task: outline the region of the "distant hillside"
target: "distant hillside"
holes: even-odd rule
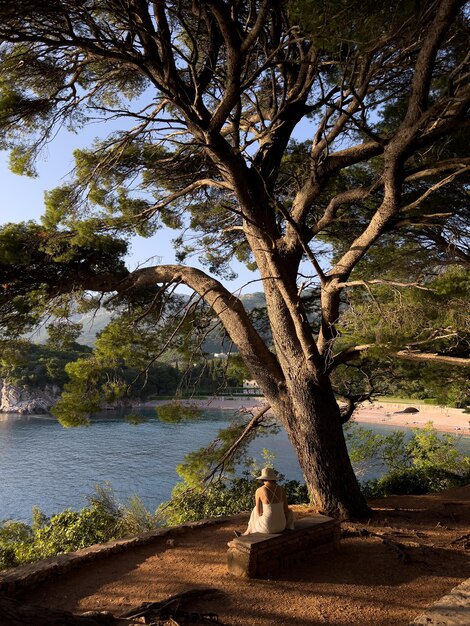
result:
[[[81,315],[74,316],[73,321],[82,324],[83,328],[82,332],[77,341],[82,345],[93,347],[96,339],[96,335],[106,327],[111,318],[111,313],[104,309],[97,310]],[[211,354],[230,351],[233,353],[237,352],[236,348],[232,346],[230,340],[224,337],[223,329],[219,326],[215,331],[209,334],[204,343],[203,348],[204,352]],[[246,294],[239,297],[249,314],[256,309],[263,309],[266,305],[264,292],[254,292],[256,293]],[[254,320],[255,327],[268,344],[271,342],[271,335],[268,326],[262,316]],[[27,338],[35,343],[45,343],[47,339],[47,329],[43,328]],[[173,360],[177,356],[173,354],[160,360]],[[315,314],[311,314],[308,318],[312,321]]]
[[[79,317],[78,315],[75,321],[81,323],[83,328],[81,335],[77,341],[81,344],[91,346],[93,346],[95,342],[97,334],[101,332],[108,324],[111,318],[110,312],[104,309],[100,309],[96,312],[89,312]]]
[[[98,311],[94,311],[83,314],[77,314],[72,317],[73,322],[82,324],[82,332],[77,340],[79,344],[92,347],[96,339],[96,335],[106,327],[111,318],[110,312],[104,309],[99,309]],[[25,338],[39,344],[45,344],[48,338],[47,327],[42,327],[30,335]]]
[[[256,308],[264,308],[266,305],[265,294],[262,292],[257,292],[240,296],[240,299],[243,303],[245,307],[249,312]]]
[[[105,328],[111,319],[111,313],[105,309],[100,309],[85,314],[73,316],[73,321],[82,324],[83,328],[82,332],[77,340],[79,344],[92,347],[95,342],[97,334]],[[220,329],[209,336],[204,345],[204,351],[210,353],[224,352],[230,348],[230,344],[227,340],[223,341],[222,332]],[[247,294],[240,297],[244,305],[249,312],[256,308],[261,308],[265,306],[265,297],[263,292],[257,292],[252,294]],[[35,343],[44,344],[47,340],[47,328],[43,327],[28,338]]]

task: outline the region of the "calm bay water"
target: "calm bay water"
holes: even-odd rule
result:
[[[135,427],[124,421],[121,415],[111,412],[94,418],[92,426],[85,428],[63,429],[53,417],[35,416],[0,415],[0,520],[9,518],[30,521],[32,505],[37,506],[47,515],[58,512],[66,508],[79,509],[86,505],[86,496],[93,494],[97,484],[110,483],[120,501],[135,494],[139,495],[151,511],[170,496],[172,488],[178,479],[175,468],[185,454],[210,442],[221,428],[228,424],[232,416],[232,411],[207,411],[198,420],[171,424],[152,419]],[[275,455],[275,466],[290,479],[302,480],[302,474],[287,436],[283,431],[276,435],[262,438],[252,444],[250,452],[262,464],[261,449],[266,448]],[[470,438],[461,439],[460,446],[470,455]],[[397,428],[374,425],[375,432],[386,432]]]

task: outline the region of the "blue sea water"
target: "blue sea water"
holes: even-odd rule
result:
[[[11,414],[0,415],[0,519],[19,519],[30,522],[32,506],[37,506],[49,516],[66,508],[79,509],[87,504],[87,496],[94,494],[96,485],[108,482],[113,488],[118,499],[122,501],[135,494],[139,495],[151,511],[170,496],[172,488],[178,479],[175,469],[187,453],[209,443],[216,435],[219,429],[227,425],[233,416],[231,411],[207,410],[199,419],[178,423],[167,423],[156,419],[154,411],[148,411],[151,418],[145,423],[134,426],[123,420],[120,414],[113,412],[94,417],[90,427],[66,429],[60,426],[54,418],[46,416],[19,416]],[[275,455],[275,467],[290,479],[302,480],[302,473],[284,430],[277,434],[263,437],[251,444],[250,454],[258,459],[259,466],[263,464],[262,449],[266,448]],[[462,438],[458,445],[470,455],[470,438]],[[397,427],[367,425],[376,432],[387,432]],[[369,478],[372,474],[360,478]]]

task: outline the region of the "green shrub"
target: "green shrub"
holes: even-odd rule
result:
[[[35,547],[41,559],[58,554],[77,550],[94,544],[103,543],[115,537],[117,526],[117,519],[110,517],[100,509],[93,507],[83,509],[79,512],[68,509],[56,515],[52,516],[48,524],[38,529],[35,533]]]
[[[393,494],[420,494],[443,490],[455,486],[466,485],[470,480],[470,457],[462,454],[456,447],[457,437],[450,434],[437,433],[430,421],[425,427],[413,429],[411,437],[407,442],[405,432],[395,431],[387,435],[379,435],[353,424],[345,430],[352,462],[359,465],[359,471],[367,470],[377,464],[387,470],[381,478],[361,484],[365,497],[381,497]]]
[[[32,526],[19,522],[8,520],[0,524],[0,569],[11,567],[87,547],[94,544],[104,543],[112,539],[138,534],[155,528],[157,524],[155,516],[147,511],[139,498],[132,498],[126,506],[118,504],[110,487],[107,485],[103,487],[97,487],[94,495],[88,498],[90,504],[79,511],[69,509],[48,518],[37,508],[33,508],[33,522]]]
[[[254,501],[254,492],[257,486],[254,481],[243,478],[235,478],[225,482],[219,479],[205,487],[197,486],[189,488],[185,482],[178,483],[173,490],[171,499],[158,507],[156,514],[161,524],[170,526],[212,517],[235,514],[249,509]]]
[[[150,531],[158,526],[157,519],[155,515],[148,511],[140,497],[134,496],[130,498],[125,506],[120,507],[119,513],[118,532],[119,536],[133,536]]]
[[[375,498],[384,497],[392,495],[418,495],[428,493],[441,491],[453,487],[465,485],[468,481],[468,477],[459,475],[441,468],[431,467],[426,468],[410,467],[398,470],[394,470],[375,480],[368,481],[362,485],[363,491],[366,497],[371,498]]]
[[[11,545],[6,545],[0,542],[0,570],[18,565],[18,559],[17,561],[15,546]]]
[[[310,497],[308,492],[307,485],[298,481],[293,480],[282,483],[286,493],[287,499],[289,504],[306,504],[310,503]]]
[[[30,526],[21,522],[10,520],[6,520],[0,524],[0,569],[2,569],[15,566],[22,562],[21,555],[28,552],[33,541],[33,532]]]
[[[32,540],[33,534],[31,527],[25,523],[12,520],[5,520],[0,526],[0,541],[5,542],[27,542]]]

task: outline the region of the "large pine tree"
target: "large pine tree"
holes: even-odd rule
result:
[[[451,259],[466,263],[464,224],[468,217],[462,200],[445,201],[445,193],[468,175],[469,163],[462,138],[468,126],[468,29],[464,2],[455,0],[373,2],[304,0],[82,0],[6,0],[0,4],[0,120],[4,148],[10,149],[13,171],[34,174],[34,157],[63,124],[77,130],[98,118],[112,120],[114,130],[109,137],[76,154],[75,180],[47,194],[43,224],[6,225],[0,236],[1,316],[4,333],[20,332],[38,321],[51,303],[67,310],[67,296],[109,292],[115,301],[135,305],[134,330],[144,319],[148,352],[155,359],[159,349],[151,344],[153,326],[165,319],[161,299],[175,283],[190,286],[222,324],[289,435],[318,509],[339,517],[364,516],[368,510],[349,461],[342,429],[360,395],[351,394],[348,410],[342,415],[332,383],[334,370],[370,346],[337,344],[345,293],[352,288],[370,288],[371,284],[413,289],[424,279],[422,267],[435,268]],[[272,346],[268,345],[240,301],[219,282],[234,256],[257,268],[263,282]],[[181,265],[150,265],[130,272],[122,261],[126,236],[153,234],[161,223],[182,230],[176,242]],[[183,261],[199,251],[208,267],[207,272],[185,265]],[[308,315],[304,294],[315,301],[316,316]],[[182,328],[194,312],[195,300],[190,300],[188,314],[178,321]],[[387,249],[387,267],[371,262]],[[413,271],[412,252],[421,259],[420,271]],[[407,279],[399,272],[408,258]]]

